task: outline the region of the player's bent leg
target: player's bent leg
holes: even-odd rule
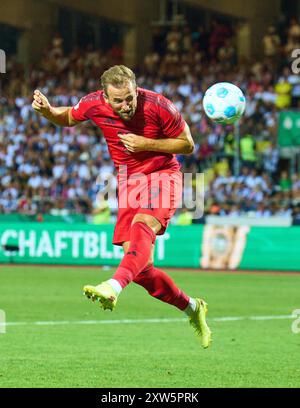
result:
[[[135,218],[129,235],[132,239],[126,247],[125,255],[113,277],[97,286],[87,285],[83,288],[83,293],[90,299],[94,301],[97,300],[103,309],[108,309],[113,310],[116,305],[118,296],[124,287],[131,282],[138,273],[145,268],[151,255],[156,236],[155,231],[161,228],[159,222],[152,217],[147,215],[139,215],[135,221]]]
[[[174,281],[169,277],[166,273],[150,264],[134,279],[134,282],[142,286],[147,290],[150,295],[164,302],[172,305],[183,311],[186,309],[189,303],[189,297],[175,285]]]
[[[211,332],[206,322],[207,305],[205,301],[201,299],[194,299],[189,297],[175,285],[174,281],[164,272],[150,264],[134,279],[134,282],[145,288],[150,295],[162,301],[172,305],[185,312],[189,317],[189,321],[192,327],[194,328],[197,335],[200,339],[203,347],[206,348],[210,346],[211,342]]]

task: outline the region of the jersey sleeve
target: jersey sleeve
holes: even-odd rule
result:
[[[176,107],[171,101],[161,95],[158,100],[158,110],[160,118],[162,128],[164,136],[168,138],[175,138],[179,136],[183,131],[185,127],[185,122],[182,116]]]
[[[90,95],[84,96],[86,97],[81,98],[79,102],[71,109],[71,114],[74,120],[79,121],[85,121],[90,119],[89,111],[90,111],[93,106],[93,102],[96,98],[92,98]]]

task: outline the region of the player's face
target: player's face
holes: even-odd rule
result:
[[[130,120],[134,116],[137,106],[137,93],[136,86],[132,82],[128,82],[128,84],[121,88],[117,88],[111,85],[108,85],[107,90],[106,100],[111,106],[115,113],[116,113],[124,120]]]

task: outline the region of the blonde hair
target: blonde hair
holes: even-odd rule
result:
[[[107,94],[107,88],[109,84],[117,88],[119,88],[125,86],[128,82],[132,82],[136,87],[136,79],[135,75],[133,71],[127,67],[123,65],[115,65],[104,72],[101,77],[101,83],[102,87],[104,90],[105,94]]]

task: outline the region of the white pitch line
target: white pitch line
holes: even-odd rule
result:
[[[30,325],[45,326],[68,325],[85,325],[108,324],[144,324],[167,323],[171,323],[186,322],[187,318],[155,318],[151,319],[133,319],[111,320],[91,320],[69,321],[47,321],[25,322],[12,322],[0,323],[0,327],[3,326],[13,326]],[[258,321],[282,319],[295,319],[295,315],[273,315],[268,316],[240,316],[208,318],[208,321],[222,322],[235,321],[242,321],[249,320]]]
[[[291,318],[295,319],[298,317],[295,315],[278,315],[272,316],[272,315],[270,316],[251,316],[250,319],[253,320],[267,320],[280,319],[284,319]]]

